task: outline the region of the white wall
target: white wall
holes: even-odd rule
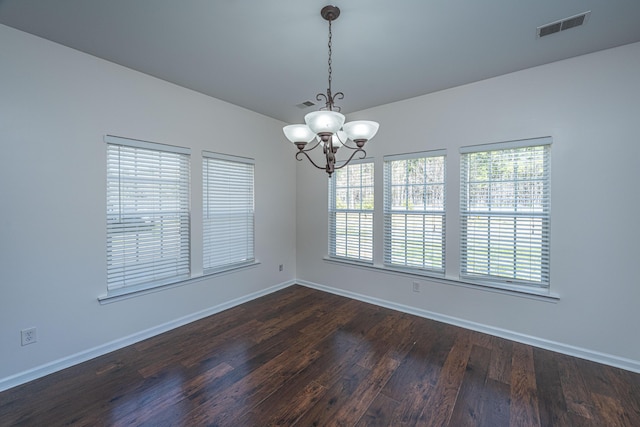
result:
[[[457,279],[459,269],[459,147],[463,146],[547,136],[552,136],[552,181],[551,290],[561,298],[555,303],[423,280],[421,293],[412,293],[412,278],[322,261],[327,252],[327,180],[323,173],[302,162],[297,168],[297,266],[299,279],[333,288],[339,292],[358,294],[367,299],[378,299],[391,306],[402,305],[432,317],[459,320],[461,324],[566,351],[636,370],[640,370],[640,341],[638,337],[640,290],[638,274],[640,231],[638,216],[640,207],[640,43],[567,60],[408,100],[386,105],[351,115],[348,120],[367,118],[381,123],[380,132],[367,148],[369,156],[374,158],[376,171],[375,264],[382,264],[382,176],[384,155],[447,148],[447,278]]]
[[[26,372],[123,339],[145,331],[295,279],[295,163],[290,145],[283,142],[280,122],[59,45],[0,25],[0,386],[11,386],[11,377],[29,378]],[[100,306],[96,297],[106,294],[106,157],[105,133],[192,148],[192,210],[194,274],[201,271],[201,156],[204,150],[256,158],[256,258],[261,262],[259,266],[176,288]],[[38,343],[21,347],[20,329],[37,326]],[[242,128],[243,138],[233,138],[232,129]],[[285,272],[278,272],[278,264],[284,263]]]

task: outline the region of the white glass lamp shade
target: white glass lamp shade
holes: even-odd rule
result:
[[[355,121],[344,124],[343,128],[347,135],[349,139],[354,141],[359,140],[369,140],[373,138],[376,134],[379,127],[379,123],[372,121]]]
[[[345,120],[345,116],[340,113],[332,111],[315,111],[305,115],[305,121],[307,125],[315,134],[324,133],[329,133],[334,134],[341,128]]]
[[[315,137],[315,133],[306,125],[300,124],[296,124],[294,125],[290,125],[283,127],[283,131],[288,140],[293,143],[308,143]]]

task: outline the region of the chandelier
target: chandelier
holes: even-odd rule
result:
[[[356,154],[361,153],[359,158],[363,158],[367,155],[363,148],[366,142],[375,136],[380,125],[376,122],[363,120],[345,123],[345,116],[340,113],[341,108],[335,105],[335,101],[344,98],[343,92],[332,93],[332,22],[340,16],[340,10],[337,6],[328,5],[321,9],[321,16],[329,22],[328,53],[328,87],[326,93],[319,93],[315,96],[317,101],[324,101],[325,105],[318,111],[312,112],[305,115],[305,124],[297,124],[285,126],[283,131],[288,140],[294,144],[299,150],[296,154],[296,159],[300,161],[304,155],[317,169],[324,169],[330,177],[335,170],[345,167],[352,160]],[[324,166],[318,165],[308,153],[321,146],[326,162]],[[351,155],[345,160],[336,165],[336,155],[340,147],[344,147],[352,151]]]

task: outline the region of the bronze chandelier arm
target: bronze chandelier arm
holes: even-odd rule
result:
[[[357,148],[345,162],[340,166],[334,166],[334,169],[340,169],[348,165],[353,158],[358,152],[362,152],[362,156],[358,159],[364,159],[366,156],[366,151],[360,148]]]
[[[303,159],[298,157],[300,154],[304,154],[307,158],[315,167],[319,169],[324,170],[326,169],[326,167],[322,167],[317,165],[305,151],[299,151],[295,156],[298,161],[302,161]]]
[[[352,147],[348,145],[347,146],[346,140],[344,143],[337,135],[336,133],[336,139],[340,142],[341,146],[342,146],[351,150],[361,150],[361,148],[357,147]]]
[[[306,151],[306,152],[314,150],[322,141],[320,140],[321,141],[317,141],[315,145],[312,146],[314,147],[308,148],[305,147],[304,149],[300,150],[300,152]],[[307,145],[309,145],[308,143]],[[297,154],[296,155],[297,157]]]

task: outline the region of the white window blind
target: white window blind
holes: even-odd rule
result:
[[[333,177],[329,179],[329,256],[343,258],[372,263],[373,259],[373,220],[374,198],[374,164],[370,162],[360,162],[350,164],[336,171]]]
[[[384,264],[390,266],[444,273],[445,263],[445,151],[438,151],[428,153],[385,157],[384,182]]]
[[[190,246],[189,179],[189,149],[110,136],[106,136],[107,148],[107,272],[108,290],[112,290],[140,285],[162,285],[188,278],[190,271]]]
[[[551,138],[538,139],[464,148],[461,151],[461,277],[474,280],[518,284],[545,288],[549,286],[550,276],[550,144]]]
[[[207,152],[203,152],[203,257],[203,268],[207,271],[222,270],[254,261],[254,161],[250,159]]]

